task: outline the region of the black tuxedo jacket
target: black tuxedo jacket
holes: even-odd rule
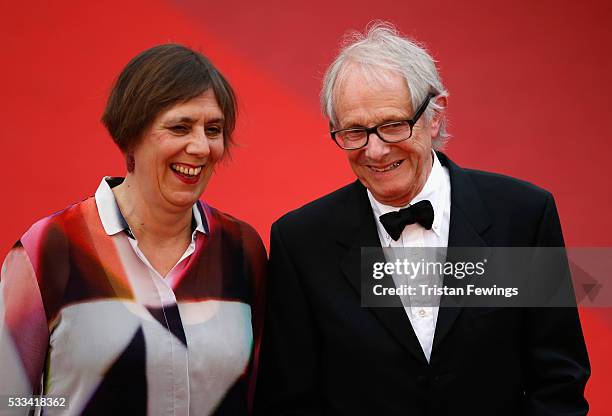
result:
[[[282,217],[272,227],[266,316],[255,407],[256,413],[266,415],[512,415],[584,415],[588,409],[583,393],[590,371],[586,349],[576,308],[440,308],[430,362],[426,359],[403,308],[361,308],[360,303],[360,248],[380,246],[375,222],[365,188],[357,181]],[[448,246],[485,247],[560,246],[564,244],[556,208],[551,194],[528,183],[499,175],[460,168],[439,152],[440,162],[449,169],[451,184],[451,211]]]

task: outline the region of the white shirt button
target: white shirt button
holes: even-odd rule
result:
[[[427,312],[423,309],[419,309],[418,314],[421,318],[425,317],[427,314]]]

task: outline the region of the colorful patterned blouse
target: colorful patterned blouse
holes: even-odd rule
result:
[[[0,279],[0,396],[20,397],[34,393],[67,398],[68,407],[45,407],[42,414],[86,415],[240,415],[247,414],[261,324],[259,314],[266,255],[260,238],[250,226],[201,202],[194,205],[192,243],[174,268],[164,278],[151,267],[121,214],[110,188],[121,182],[120,178],[104,178],[95,196],[35,223],[14,246],[4,261]]]

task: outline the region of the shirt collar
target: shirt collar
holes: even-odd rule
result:
[[[444,185],[443,168],[435,152],[432,149],[433,164],[432,169],[422,190],[407,205],[400,207],[395,207],[383,204],[376,200],[368,188],[367,194],[375,216],[378,222],[381,215],[407,207],[423,200],[429,200],[433,206],[434,214],[434,221],[432,225],[432,231],[439,236],[441,228],[441,222],[443,218],[443,204],[444,202],[442,189]]]
[[[131,231],[118,206],[112,188],[123,182],[124,178],[107,176],[103,178],[95,194],[95,199],[101,221],[105,232],[110,236],[125,231],[129,236],[133,238]],[[206,235],[208,227],[205,223],[206,219],[202,217],[197,203],[192,206],[193,213],[192,226],[194,237],[197,231]]]

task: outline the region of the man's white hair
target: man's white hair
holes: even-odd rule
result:
[[[346,36],[344,45],[336,58],[326,71],[321,92],[321,105],[323,113],[333,124],[337,126],[337,120],[334,111],[334,97],[337,87],[347,75],[349,67],[360,69],[368,81],[374,82],[383,80],[389,75],[389,71],[399,72],[406,81],[411,97],[412,110],[415,111],[429,93],[434,93],[438,97],[448,97],[448,92],[443,85],[435,65],[435,61],[425,49],[414,41],[401,36],[395,26],[390,23],[378,21],[367,26],[366,33],[353,32]],[[442,112],[439,132],[433,139],[433,149],[441,149],[449,137],[446,128],[446,116]],[[432,98],[423,116],[428,124],[436,112],[440,112],[442,108],[435,102],[436,98]]]

